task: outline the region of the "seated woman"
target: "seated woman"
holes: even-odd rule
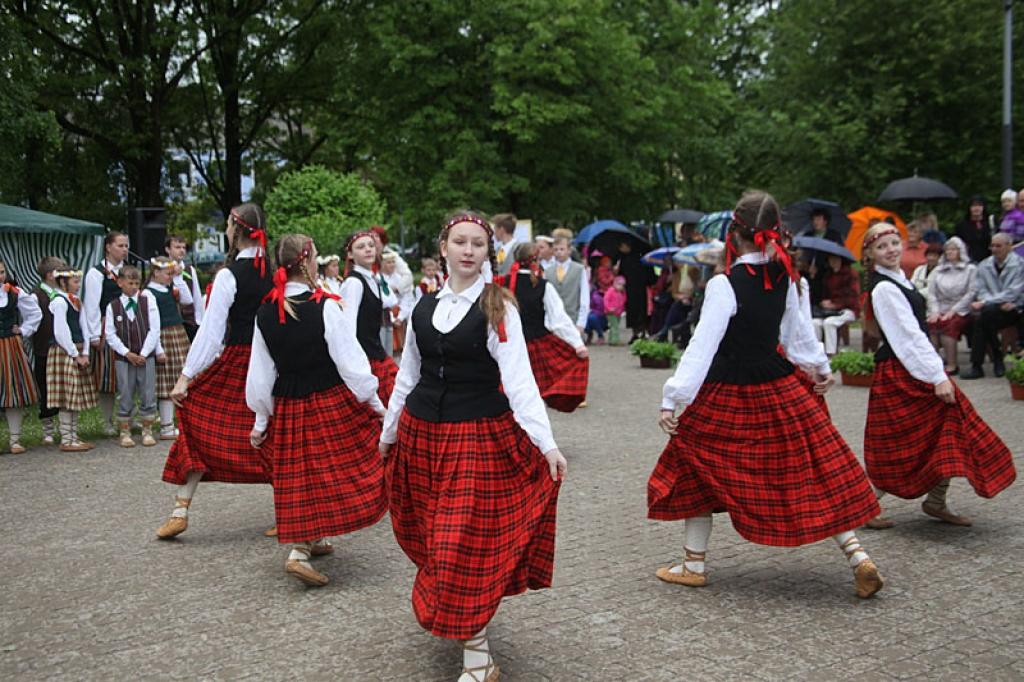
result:
[[[663,325],[657,333],[657,340],[662,341],[666,340],[670,332],[675,328],[679,328],[676,334],[676,340],[689,339],[689,325],[685,323],[693,307],[694,294],[700,275],[700,268],[692,265],[684,265],[674,269],[671,277],[668,290],[672,298],[672,303],[665,318]]]
[[[927,297],[927,320],[931,342],[944,356],[945,371],[950,374],[958,374],[957,357],[957,343],[970,319],[970,304],[975,299],[976,287],[975,282],[976,266],[967,261],[967,249],[960,237],[952,237],[945,243],[943,255],[936,268],[928,278]]]
[[[850,266],[850,262],[838,255],[829,254],[827,258],[827,270],[821,276],[821,300],[813,314],[812,324],[820,341],[823,337],[825,353],[830,357],[836,353],[838,348],[838,330],[845,325],[857,319],[860,309],[860,289],[857,275]]]
[[[938,265],[943,252],[943,245],[938,243],[931,243],[926,250],[926,262],[915,269],[911,278],[912,283],[919,293],[923,296],[927,297],[928,281],[929,277]]]

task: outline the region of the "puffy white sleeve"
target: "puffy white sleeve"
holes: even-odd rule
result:
[[[794,364],[801,367],[814,367],[819,375],[826,377],[831,375],[830,365],[821,343],[817,339],[809,317],[804,317],[795,284],[790,283],[787,294],[786,305],[780,328],[780,342],[783,346],[789,360]]]
[[[808,280],[802,276],[799,283],[800,285],[800,311],[803,318],[809,323],[812,319],[812,313],[810,295],[810,288]]]
[[[343,304],[342,309],[344,314],[351,319],[353,327],[355,327],[363,292],[363,286],[357,277],[350,277],[343,280],[340,286],[339,294],[342,299]]]
[[[545,327],[575,349],[584,345],[577,326],[565,311],[564,304],[554,287],[544,282],[545,289],[543,299],[545,314]]]
[[[210,299],[203,325],[200,326],[188,353],[182,374],[189,378],[194,378],[213,363],[222,348],[226,332],[228,315],[237,293],[237,283],[233,274],[227,267],[217,273],[210,295]]]
[[[543,454],[557,448],[551,430],[550,423],[531,368],[518,310],[511,303],[507,303],[504,323],[507,341],[500,342],[497,333],[488,324],[488,350],[499,366],[502,385],[507,396],[515,419]]]
[[[194,317],[197,325],[201,325],[205,312],[205,308],[203,294],[200,280],[196,268],[189,265],[191,276],[190,284],[194,307]]]
[[[255,325],[251,348],[251,352],[246,381],[245,396],[248,407],[255,413],[254,430],[262,432],[266,431],[269,419],[274,411],[273,387],[278,375],[277,370],[258,325]]]
[[[94,268],[90,268],[84,278],[84,291],[80,311],[80,315],[83,337],[86,343],[100,339],[102,326],[102,317],[105,311],[100,311],[100,304],[103,282],[103,275]]]
[[[896,284],[883,282],[875,286],[871,293],[871,303],[874,315],[881,330],[897,358],[914,378],[935,385],[939,384],[947,380],[942,360],[918,325],[917,320],[909,303]]]
[[[324,337],[327,344],[329,353],[342,379],[358,400],[368,404],[378,414],[383,415],[385,410],[378,396],[378,379],[372,374],[368,359],[357,341],[355,325],[344,313],[340,305],[333,301],[327,301],[323,307]]]
[[[80,354],[73,341],[71,331],[67,323],[67,319],[68,301],[62,296],[56,296],[50,301],[49,308],[53,318],[53,328],[54,338],[57,344],[72,358],[76,357]],[[88,356],[88,351],[89,345],[85,342],[82,354]]]
[[[185,279],[183,275],[179,275],[173,278],[172,286],[179,292],[179,297],[178,302],[182,305],[192,305],[194,302],[194,298],[191,286],[189,281]]]
[[[42,317],[42,313],[36,296],[29,293],[22,292],[18,295],[17,302],[17,307],[21,315],[20,332],[21,336],[26,337],[32,336],[39,327]]]
[[[723,275],[716,275],[708,282],[698,324],[673,376],[664,383],[661,409],[674,410],[679,406],[685,407],[693,401],[702,385],[731,319],[737,310],[735,295],[728,278]]]
[[[590,309],[590,288],[588,280],[586,268],[582,268],[580,280],[580,307],[576,322],[576,326],[585,328],[588,320]]]
[[[421,374],[421,358],[415,336],[414,326],[411,322],[407,326],[405,344],[395,385],[390,397],[386,415],[384,420],[380,442],[386,444],[394,443],[397,439],[397,424],[406,402],[406,398],[419,382]]]
[[[154,295],[143,293],[139,293],[139,300],[144,299],[147,303],[149,328],[147,336],[143,343],[141,351],[141,355],[147,358],[154,353],[160,344],[160,339],[161,323],[159,310]]]

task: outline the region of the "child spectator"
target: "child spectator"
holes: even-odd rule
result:
[[[612,346],[620,346],[620,334],[622,318],[625,312],[627,300],[625,276],[616,276],[613,281],[612,286],[607,289],[604,294],[604,305],[608,326],[608,343]]]
[[[604,345],[604,335],[607,328],[607,322],[604,304],[604,294],[595,287],[590,290],[590,309],[585,330],[586,334],[586,344],[590,344],[595,333],[596,333],[598,338],[597,345]]]
[[[443,286],[444,281],[439,272],[438,260],[428,257],[421,260],[421,268],[423,276],[419,284],[414,291],[414,295],[415,301],[419,301],[424,295],[438,291]]]

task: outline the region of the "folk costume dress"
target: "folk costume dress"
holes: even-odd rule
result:
[[[334,297],[321,290],[314,294],[305,284],[289,282],[283,292],[291,302],[298,320],[283,312],[276,302],[265,303],[258,312],[246,387],[247,404],[256,415],[254,429],[268,432],[263,448],[270,461],[279,543],[303,543],[352,532],[377,523],[386,511],[383,464],[378,449],[380,421],[385,409],[377,395],[377,381],[355,339],[355,328]]]
[[[257,310],[272,286],[270,273],[262,274],[256,263],[261,251],[260,247],[250,247],[240,251],[234,263],[222,269],[216,276],[203,322],[188,353],[182,374],[192,378],[184,404],[178,411],[180,434],[171,447],[163,474],[164,482],[181,485],[186,482],[189,472],[202,472],[203,480],[233,483],[271,483],[264,457],[248,442],[253,416],[245,401],[245,387]]]
[[[186,332],[186,338],[190,344],[203,320],[204,307],[201,285],[196,268],[181,261],[176,261],[177,265],[182,268],[182,273],[175,276],[172,282],[173,286],[179,293],[178,302],[180,306],[180,315],[183,320],[183,326]]]
[[[759,252],[740,257],[728,275],[714,276],[708,283],[700,321],[673,377],[664,385],[662,410],[685,406],[676,431],[662,453],[648,483],[648,516],[660,520],[680,520],[727,510],[738,533],[754,543],[778,546],[799,546],[854,529],[879,513],[879,505],[861,466],[828,417],[796,377],[794,364],[830,374],[828,362],[809,324],[801,318],[796,287],[788,281],[784,268]],[[764,289],[765,269],[773,287]],[[777,351],[781,339],[786,358]]]
[[[386,284],[382,287],[382,277],[369,269],[354,264],[352,271],[345,279],[341,289],[341,296],[347,315],[354,321],[358,341],[369,361],[371,370],[378,380],[378,395],[386,406],[394,388],[398,367],[386,351],[381,340],[381,330],[384,312],[398,303],[397,298],[391,293]]]
[[[44,444],[53,444],[55,429],[53,418],[57,416],[58,410],[48,407],[46,397],[46,370],[47,358],[53,335],[53,318],[48,305],[58,295],[56,290],[44,282],[40,282],[32,293],[36,300],[42,316],[38,327],[32,336],[33,356],[33,372],[39,395],[39,417],[43,427]]]
[[[457,295],[447,284],[438,292],[424,296],[413,311],[401,367],[384,424],[381,443],[394,443],[386,463],[391,522],[397,541],[418,569],[411,600],[419,624],[436,636],[465,640],[479,632],[493,617],[503,597],[550,586],[553,568],[556,506],[559,484],[552,480],[543,453],[556,448],[547,415],[529,367],[520,318],[513,305],[507,304],[502,337],[489,323],[477,301],[485,286],[483,275],[470,287]]]
[[[121,290],[117,283],[117,277],[123,264],[115,265],[104,259],[101,263],[88,270],[83,281],[83,329],[89,343],[99,340],[101,346],[93,351],[90,364],[94,377],[98,393],[112,396],[117,392],[116,355],[105,341],[103,318],[109,304],[121,295]]]
[[[156,353],[165,355],[165,363],[156,365],[156,395],[159,405],[161,424],[161,439],[174,438],[174,406],[171,400],[171,393],[176,382],[184,367],[190,348],[189,338],[182,309],[184,305],[181,301],[188,301],[192,306],[192,292],[176,287],[170,288],[156,282],[150,282],[147,286],[148,295],[152,296],[159,310],[160,330]],[[193,306],[194,311],[200,310],[202,306]]]
[[[156,411],[156,372],[155,353],[158,345],[161,320],[156,300],[145,290],[140,290],[134,298],[121,294],[108,305],[104,318],[104,339],[116,356],[115,365],[118,378],[119,399],[116,413],[123,435],[130,430],[130,417],[138,397],[138,413],[143,425],[143,435],[148,434]],[[147,361],[140,367],[133,366],[127,359],[129,352],[139,354]]]
[[[869,278],[870,310],[879,326],[883,343],[875,353],[875,366],[869,400],[864,440],[864,452],[867,471],[872,483],[880,490],[907,499],[921,497],[951,477],[965,477],[979,496],[991,498],[1009,486],[1015,479],[1015,470],[1010,450],[976,412],[969,400],[954,383],[955,403],[947,404],[934,394],[935,386],[947,380],[942,360],[927,339],[926,301],[900,270],[889,270],[876,265]]]
[[[96,407],[98,401],[95,379],[88,367],[82,367],[73,360],[80,355],[89,357],[90,345],[86,342],[81,321],[81,303],[77,298],[57,289],[57,294],[50,302],[49,308],[53,318],[53,334],[52,345],[47,355],[47,406],[58,410],[61,450],[76,451],[91,449],[91,445],[81,442],[77,433],[78,412]]]
[[[544,279],[537,279],[536,284],[532,283],[530,270],[522,268],[508,285],[513,288],[517,300],[532,371],[542,398],[549,407],[564,412],[572,412],[585,401],[590,360],[576,356],[576,349],[584,345],[576,325],[566,312],[561,298],[556,288]]]
[[[8,410],[19,409],[36,403],[39,399],[36,383],[21,340],[33,335],[38,328],[43,316],[36,299],[33,295],[23,293],[18,287],[6,282],[0,286],[0,409]],[[16,325],[21,325],[19,334],[13,333]]]

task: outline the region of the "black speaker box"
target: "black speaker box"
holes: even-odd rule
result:
[[[165,254],[164,249],[164,243],[166,236],[166,209],[159,207],[152,208],[134,208],[129,210],[129,232],[130,248],[133,253],[147,260],[152,257]]]

